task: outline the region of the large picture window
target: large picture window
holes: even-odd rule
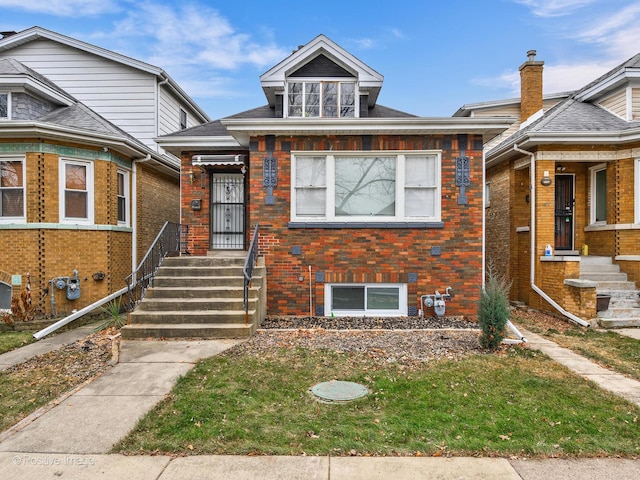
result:
[[[61,218],[61,223],[93,223],[93,178],[92,163],[66,160],[61,160],[60,177],[60,184],[61,200],[60,204]]]
[[[326,117],[330,118],[347,117],[355,117],[356,109],[355,83],[351,82],[327,81],[297,81],[288,84],[287,111],[289,117]]]
[[[24,161],[19,159],[4,159],[0,158],[0,220],[13,222],[18,221],[24,221],[25,217],[24,194]]]
[[[440,152],[412,152],[408,153],[382,152],[378,154],[339,153],[324,155],[298,153],[292,155],[295,181],[292,187],[292,221],[326,221],[351,222],[440,221]]]
[[[407,290],[405,284],[326,284],[325,289],[325,311],[337,316],[388,315],[407,315]]]

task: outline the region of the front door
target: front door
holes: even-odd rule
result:
[[[574,246],[574,185],[574,176],[565,174],[555,176],[555,250],[573,250]]]
[[[212,200],[211,211],[211,249],[245,249],[245,208],[244,175],[239,173],[221,173],[212,175],[212,181],[211,196]]]

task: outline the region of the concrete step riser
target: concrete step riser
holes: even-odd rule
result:
[[[200,267],[215,266],[236,266],[243,267],[246,259],[242,257],[188,257],[173,257],[165,259],[162,266],[183,267],[196,266]]]
[[[617,307],[610,304],[608,309],[605,311],[598,312],[598,317],[605,317],[621,319],[628,318],[633,318],[640,317],[640,308],[631,308]]]
[[[617,319],[613,318],[598,318],[598,324],[603,328],[611,329],[622,328],[627,328],[640,327],[640,317],[636,318]]]
[[[609,265],[613,263],[612,258],[604,256],[581,256],[580,261],[581,265]]]
[[[579,276],[580,279],[596,281],[597,282],[624,282],[628,281],[627,274],[623,273],[589,273],[585,274],[581,273]]]
[[[230,299],[216,299],[212,300],[208,299],[180,300],[157,301],[157,299],[145,301],[146,299],[139,303],[136,310],[147,312],[161,312],[169,310],[174,311],[196,312],[204,310],[239,310],[243,309],[243,298],[237,299],[232,298]],[[257,299],[249,299],[249,307],[252,308],[257,304]]]
[[[241,267],[161,267],[156,274],[159,276],[194,277],[243,277],[243,271]]]
[[[127,339],[164,338],[194,338],[217,339],[248,338],[255,332],[255,328],[251,326],[247,327],[212,328],[205,325],[196,328],[186,329],[177,328],[170,325],[161,325],[155,326],[146,324],[143,328],[122,328],[122,338]]]
[[[617,265],[581,265],[580,274],[590,274],[597,273],[595,274],[604,273],[620,273],[620,267]]]
[[[635,282],[619,282],[599,281],[597,287],[597,293],[609,291],[622,291],[620,290],[628,291],[632,291],[636,290]]]
[[[184,288],[186,289],[194,287],[225,287],[244,288],[244,279],[239,277],[227,278],[229,277],[169,277],[161,276],[155,278],[153,284],[154,287],[165,287]]]
[[[182,312],[178,311],[168,312],[157,312],[137,311],[132,312],[129,318],[131,325],[149,324],[158,325],[163,324],[167,325],[190,324],[202,324],[206,325],[229,324],[237,323],[244,324],[246,320],[245,311],[224,311]],[[255,323],[255,311],[250,310],[248,320],[250,324]]]
[[[194,287],[186,288],[182,286],[174,287],[162,287],[157,285],[148,289],[146,293],[146,298],[156,298],[160,299],[165,298],[233,298],[244,296],[244,286],[229,286],[225,285],[221,286]],[[259,294],[260,288],[257,282],[251,285],[249,289],[250,296]]]

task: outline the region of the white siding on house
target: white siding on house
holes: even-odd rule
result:
[[[0,58],[12,57],[44,75],[70,94],[104,117],[153,149],[158,150],[152,139],[156,136],[156,75],[62,44],[48,40],[36,40],[13,48],[0,54]]]
[[[631,98],[632,100],[632,116],[631,120],[640,120],[640,88],[632,88]]]
[[[601,101],[597,104],[610,112],[622,118],[627,119],[627,113],[626,92],[626,88],[622,88]]]

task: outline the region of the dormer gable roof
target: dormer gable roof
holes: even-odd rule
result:
[[[352,77],[358,81],[360,91],[368,91],[368,101],[369,107],[374,107],[383,82],[384,76],[348,52],[324,35],[320,34],[308,43],[300,47],[287,57],[260,76],[261,84],[270,106],[275,106],[275,94],[284,94],[287,77],[313,77],[322,72],[323,76],[330,77]]]
[[[595,102],[600,99],[606,96],[611,92],[627,84],[632,84],[635,86],[640,86],[640,53],[627,60],[593,81],[575,93],[574,98],[579,101]]]
[[[11,88],[19,87],[36,93],[40,96],[60,105],[70,105],[77,101],[73,97],[46,77],[13,58],[0,59],[0,87]]]

